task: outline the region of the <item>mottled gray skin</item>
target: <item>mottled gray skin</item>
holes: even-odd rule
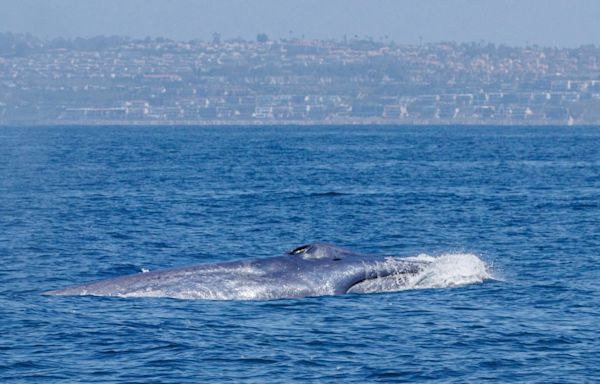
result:
[[[129,297],[168,297],[186,299],[260,300],[339,294],[347,293],[352,287],[373,279],[406,274],[416,274],[422,270],[423,263],[395,258],[357,253],[327,244],[316,243],[299,247],[282,256],[245,260],[168,269],[120,277],[44,292],[45,295],[58,295],[62,296],[83,295]]]

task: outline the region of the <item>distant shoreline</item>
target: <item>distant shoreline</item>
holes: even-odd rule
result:
[[[600,125],[600,47],[588,46],[575,49],[558,49],[535,47],[519,48],[478,43],[469,44],[445,43],[414,46],[364,40],[328,41],[282,40],[183,42],[160,39],[132,40],[114,37],[46,42],[24,35],[0,34],[0,125],[226,126],[398,125],[480,125],[509,126],[550,125]]]

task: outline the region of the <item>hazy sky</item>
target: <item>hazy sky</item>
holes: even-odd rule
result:
[[[245,0],[0,0],[0,31],[28,32],[41,37],[68,37],[107,34],[125,35],[137,37],[162,36],[183,40],[198,38],[210,39],[213,32],[220,32],[224,38],[242,37],[253,38],[261,31],[273,38],[294,36],[312,38],[337,38],[369,35],[377,39],[386,36],[400,43],[417,43],[421,36],[424,42],[439,41],[485,41],[518,45],[533,43],[549,46],[575,46],[583,44],[600,44],[600,0]]]

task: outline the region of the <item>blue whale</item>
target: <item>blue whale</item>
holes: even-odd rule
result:
[[[336,246],[320,243],[313,243],[296,248],[281,256],[191,266],[167,269],[113,278],[44,292],[44,295],[66,296],[83,295],[125,297],[164,297],[184,299],[247,300],[264,300],[351,293],[360,293],[389,290],[390,286],[402,286],[410,276],[415,276],[427,266],[428,262],[408,258],[388,257],[353,252]]]

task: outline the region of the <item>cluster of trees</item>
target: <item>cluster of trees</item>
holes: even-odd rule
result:
[[[131,38],[120,36],[107,36],[103,35],[91,37],[64,38],[60,37],[48,40],[42,40],[30,34],[19,34],[7,32],[0,32],[0,56],[11,57],[19,57],[44,51],[50,49],[63,49],[89,51],[102,51],[106,49],[118,47],[133,40]],[[259,32],[255,40],[260,43],[265,43],[269,41],[268,35]],[[172,40],[163,38],[151,38],[147,37],[143,42],[173,42]],[[213,43],[217,44],[221,42],[221,35],[216,33],[213,36]]]
[[[18,34],[7,32],[0,34],[0,55],[7,57],[23,56],[44,51],[50,49],[59,49],[61,48],[73,50],[86,50],[101,51],[109,48],[119,46],[131,40],[129,38],[118,36],[96,36],[88,38],[83,38],[79,37],[72,39],[67,39],[61,37],[44,41],[29,34]]]

